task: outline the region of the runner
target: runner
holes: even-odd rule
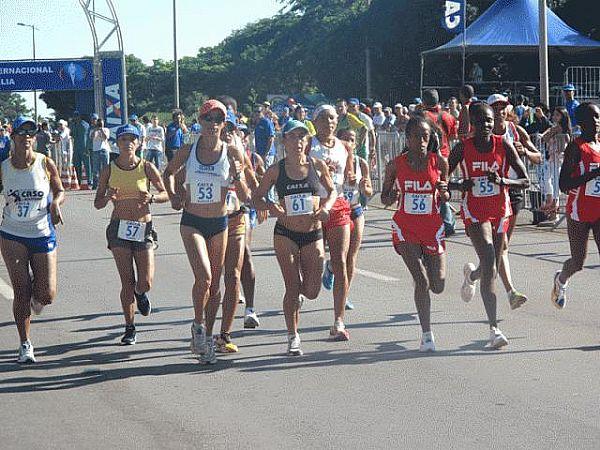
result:
[[[35,135],[37,131],[36,123],[31,119],[20,116],[13,123],[11,136],[14,146],[10,157],[2,162],[0,172],[5,200],[2,222],[0,226],[0,247],[14,292],[13,312],[20,341],[17,363],[35,363],[34,348],[30,339],[30,327],[31,311],[38,315],[45,305],[49,305],[54,301],[57,291],[57,259],[55,225],[63,222],[60,206],[64,203],[64,191],[57,168],[52,160],[44,155],[34,152]]]
[[[551,297],[552,302],[557,308],[562,309],[566,306],[567,298],[566,292],[569,279],[576,273],[582,270],[587,254],[589,234],[592,231],[596,245],[600,251],[600,110],[596,104],[585,102],[578,106],[575,112],[576,120],[581,129],[581,136],[577,138],[568,145],[565,152],[565,156],[560,175],[560,190],[569,194],[567,205],[567,224],[571,253],[571,257],[565,262],[561,271],[557,271],[555,275]]]
[[[151,304],[147,294],[152,286],[154,275],[154,247],[156,240],[156,233],[153,227],[149,204],[167,202],[168,198],[159,172],[153,164],[140,158],[136,153],[140,143],[139,129],[131,123],[118,128],[116,133],[119,156],[101,171],[94,203],[96,209],[103,209],[110,202],[114,203],[110,222],[106,230],[108,249],[112,252],[121,281],[120,298],[125,320],[125,332],[121,340],[122,345],[132,345],[136,343],[136,335],[134,302],[138,310],[144,317],[151,313]],[[154,186],[158,193],[150,194],[150,185]]]
[[[485,103],[473,103],[470,108],[470,118],[473,129],[473,137],[467,138],[457,144],[452,151],[449,162],[451,174],[460,163],[462,170],[464,191],[461,212],[467,233],[479,257],[480,267],[476,274],[481,280],[481,291],[490,327],[490,339],[486,347],[498,349],[508,344],[508,340],[497,327],[495,281],[497,268],[503,249],[506,245],[506,233],[511,212],[508,191],[509,187],[527,188],[529,181],[523,164],[519,157],[513,144],[502,136],[493,135],[494,121],[493,109]],[[476,283],[469,277],[474,267],[466,264],[464,289],[474,289]],[[506,178],[509,166],[514,169],[518,178],[514,180]]]
[[[216,363],[215,348],[212,335],[207,337],[207,328],[204,315],[209,296],[213,297],[218,292],[227,243],[227,232],[228,224],[226,198],[232,178],[239,197],[243,202],[250,196],[243,175],[243,156],[239,148],[228,145],[220,139],[228,109],[221,102],[212,99],[204,103],[199,110],[199,122],[202,128],[199,139],[191,146],[184,147],[176,153],[167,166],[163,175],[173,210],[183,209],[180,230],[185,249],[195,278],[192,294],[194,309],[194,321],[191,327],[191,352],[198,356],[201,363],[210,364]],[[175,190],[175,177],[181,171],[186,185]]]
[[[338,137],[346,147],[349,154],[354,156],[352,158],[351,171],[347,172],[347,177],[344,184],[344,195],[350,204],[352,225],[351,227],[350,244],[347,259],[348,289],[349,289],[353,278],[356,267],[357,258],[362,240],[365,223],[364,211],[360,201],[360,194],[368,198],[373,194],[372,185],[369,172],[369,166],[366,160],[360,157],[354,153],[356,145],[356,131],[349,129],[337,131]],[[345,305],[345,310],[353,310],[355,305],[347,298]]]
[[[350,245],[351,223],[349,202],[343,196],[343,185],[346,178],[346,171],[352,167],[352,157],[340,140],[335,137],[335,132],[337,124],[337,114],[335,108],[330,105],[323,105],[316,108],[313,115],[316,132],[316,136],[312,138],[309,156],[316,158],[322,161],[328,166],[337,195],[337,199],[331,209],[329,219],[323,223],[324,234],[329,246],[330,260],[325,265],[323,277],[323,286],[330,291],[333,287],[334,307],[334,324],[330,330],[330,337],[337,341],[345,341],[349,339],[349,334],[344,325],[344,318],[345,304],[348,293],[347,260]]]
[[[235,183],[231,180],[226,197],[226,202],[228,218],[228,236],[224,264],[224,280],[225,290],[222,302],[223,309],[220,334],[215,337],[215,348],[217,353],[233,353],[238,351],[238,347],[231,341],[231,331],[235,315],[236,306],[240,298],[240,281],[242,266],[244,258],[246,227],[246,218],[245,209],[238,197]],[[237,147],[244,158],[248,158],[243,149],[242,143],[237,134],[237,119],[233,111],[228,111],[224,127],[221,134],[221,139],[229,146]],[[206,325],[207,333],[211,335],[218,310],[221,303],[221,296],[220,287],[216,292],[210,296],[206,311]],[[256,189],[257,184],[251,164],[244,162],[244,175],[249,189]]]
[[[388,163],[381,197],[383,204],[389,206],[398,202],[399,208],[393,219],[393,244],[396,251],[403,259],[414,280],[414,298],[422,330],[422,335],[419,348],[420,352],[435,351],[435,340],[432,332],[430,319],[431,303],[429,291],[439,295],[444,290],[446,269],[446,261],[443,220],[439,212],[441,203],[449,200],[450,196],[447,190],[448,161],[440,155],[438,148],[435,152],[429,151],[430,139],[434,131],[430,122],[423,116],[413,116],[406,126],[407,147],[405,152]]]
[[[519,156],[525,156],[531,163],[540,164],[542,160],[540,154],[524,129],[508,120],[508,110],[509,102],[508,98],[500,94],[492,94],[487,101],[494,111],[494,135],[503,137],[515,147]],[[524,205],[524,199],[522,188],[509,188],[509,192],[512,214],[509,219],[506,235],[506,245],[502,251],[498,271],[505,288],[511,309],[516,309],[523,305],[528,299],[526,295],[516,290],[513,285],[508,254],[508,248],[517,220],[518,215]],[[471,262],[464,267],[465,281],[460,295],[465,302],[471,301],[475,294],[477,281],[480,277],[480,273]],[[508,179],[517,179],[517,175],[513,168],[508,168]]]
[[[305,155],[309,142],[309,129],[301,122],[292,118],[283,129],[283,142],[287,156],[268,169],[254,195],[254,202],[257,209],[269,211],[277,220],[274,231],[274,247],[286,288],[283,302],[283,306],[288,334],[288,354],[292,356],[302,355],[301,342],[298,332],[298,326],[302,297],[316,299],[320,290],[321,269],[324,257],[324,248],[321,222],[330,219],[330,210],[336,200],[336,195],[328,168],[321,160]],[[279,199],[278,203],[270,202],[264,198],[272,187],[276,189]],[[321,196],[321,206],[318,200]]]

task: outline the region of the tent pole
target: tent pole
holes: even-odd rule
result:
[[[464,86],[466,81],[466,44],[467,22],[466,24],[467,16],[467,0],[465,1],[463,8],[463,27],[462,58],[462,86]]]
[[[422,97],[423,92],[424,72],[424,56],[423,52],[421,52],[421,56],[420,73],[420,87],[419,96]]]
[[[539,0],[539,53],[540,75],[540,101],[549,106],[549,90],[548,67],[548,47],[547,24],[546,0]]]

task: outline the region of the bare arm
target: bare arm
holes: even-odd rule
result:
[[[115,201],[117,198],[118,191],[113,189],[109,189],[108,184],[110,173],[110,165],[105,167],[101,172],[99,178],[98,186],[95,197],[94,202],[94,207],[97,209],[102,209],[111,201]]]
[[[506,157],[509,164],[517,174],[517,179],[513,180],[501,176],[496,172],[490,175],[490,180],[500,185],[505,185],[514,188],[521,189],[525,189],[529,187],[529,179],[526,172],[526,169],[513,144],[504,138],[503,143],[506,153]]]
[[[559,180],[559,185],[560,189],[563,193],[567,193],[571,190],[585,184],[589,181],[600,176],[600,168],[595,169],[582,175],[574,176],[576,169],[579,164],[581,157],[579,148],[575,142],[570,142],[565,150],[563,166],[562,164]]]
[[[519,155],[525,155],[529,161],[535,164],[542,164],[542,155],[535,146],[532,141],[529,135],[523,127],[517,126],[516,128],[519,135],[519,143],[522,148],[521,152],[517,145],[515,145]]]
[[[251,192],[245,180],[245,166],[246,156],[241,147],[235,144],[228,145],[228,156],[233,163],[230,166],[230,176],[232,177],[236,190],[237,195],[242,202],[246,202],[250,200],[251,196]]]
[[[390,206],[398,201],[399,193],[396,187],[396,168],[395,161],[393,160],[386,165],[384,180],[381,195],[381,199],[382,203],[386,206]]]
[[[175,179],[177,174],[182,170],[189,155],[191,150],[191,146],[185,146],[175,153],[174,157],[168,164],[163,174],[163,179],[166,191],[171,202],[173,209],[180,210],[183,206],[184,199],[179,191],[177,193]]]
[[[60,207],[65,202],[65,194],[57,167],[52,159],[46,157],[45,161],[50,180],[50,188],[52,192],[53,198],[50,208],[51,219],[54,224],[63,224],[63,219]]]
[[[319,215],[322,210],[326,210],[326,218],[320,220],[325,220],[329,217],[329,212],[333,206],[337,198],[337,193],[334,186],[333,181],[329,172],[327,165],[321,160],[313,158],[313,163],[316,169],[320,174],[320,182],[327,192],[328,196],[322,205],[320,209],[316,214]]]
[[[436,185],[437,189],[441,192],[442,200],[444,203],[450,199],[450,193],[448,189],[448,177],[449,165],[447,160],[442,156],[438,153],[437,159],[438,167],[440,171],[440,179]]]
[[[164,184],[159,171],[151,162],[145,161],[145,167],[146,174],[150,182],[158,192],[156,195],[147,193],[149,197],[145,199],[147,203],[164,203],[169,201],[169,197],[165,189]]]
[[[363,159],[359,157],[359,165],[360,163],[362,177],[359,186],[360,191],[366,196],[369,197],[373,195],[373,191],[372,182],[370,177],[370,173],[369,164]]]

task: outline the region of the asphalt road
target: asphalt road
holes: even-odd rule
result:
[[[151,294],[155,312],[148,318],[137,317],[138,344],[130,348],[118,345],[123,329],[118,294],[120,289],[115,266],[103,238],[110,211],[94,211],[91,193],[69,193],[65,225],[60,232],[59,269],[59,298],[32,325],[38,363],[24,368],[14,363],[18,341],[11,315],[10,287],[0,285],[0,447],[4,449],[71,448],[452,448],[599,448],[600,442],[599,398],[600,346],[599,258],[591,245],[587,268],[571,281],[568,308],[558,312],[548,300],[553,275],[569,252],[564,229],[553,232],[522,225],[515,234],[510,257],[517,286],[531,297],[523,308],[511,312],[503,294],[499,308],[500,326],[511,342],[503,351],[483,350],[488,334],[481,298],[464,305],[459,296],[463,264],[476,256],[462,230],[448,241],[449,267],[446,291],[433,299],[432,319],[438,352],[427,356],[417,352],[420,335],[409,274],[389,243],[391,212],[372,207],[368,210],[365,242],[359,258],[359,274],[350,292],[357,309],[346,314],[351,341],[343,343],[328,342],[328,328],[333,321],[331,293],[323,291],[319,299],[304,306],[301,322],[304,357],[286,357],[286,334],[281,307],[283,283],[271,246],[272,220],[258,228],[254,245],[257,270],[257,303],[262,327],[244,332],[240,307],[234,335],[241,352],[220,357],[216,366],[201,366],[189,353],[192,277],[178,232],[179,215],[163,205],[155,208],[154,218],[160,235],[155,286]],[[4,266],[0,265],[0,278],[8,280]]]

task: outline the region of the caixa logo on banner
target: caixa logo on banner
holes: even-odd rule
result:
[[[122,81],[123,67],[121,58],[102,57],[102,69],[104,89],[104,108],[106,127],[110,129],[113,137],[117,127],[121,126],[125,121],[122,112],[123,96]]]
[[[463,31],[464,23],[463,19],[465,15],[465,0],[446,0],[444,3],[444,16],[442,22],[443,27],[450,32],[459,33]]]

